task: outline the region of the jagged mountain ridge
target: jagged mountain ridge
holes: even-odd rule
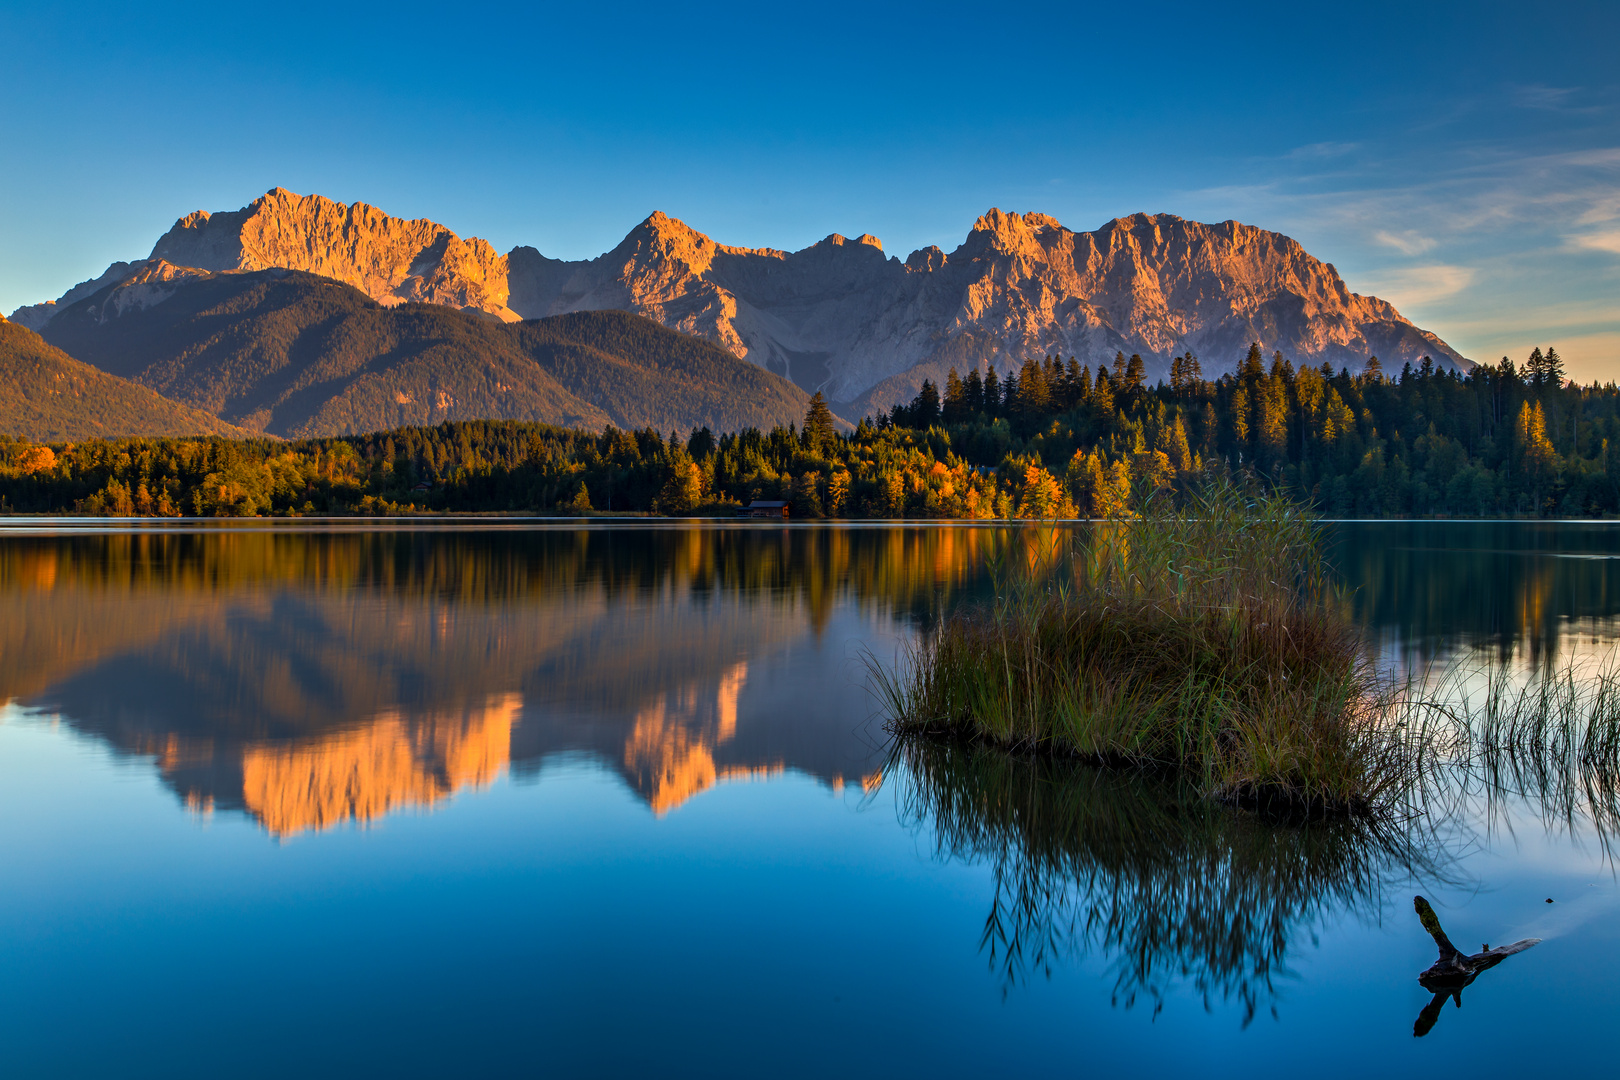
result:
[[[1358,367],[1375,354],[1389,367],[1430,355],[1443,365],[1468,366],[1469,362],[1432,333],[1417,328],[1386,301],[1350,292],[1336,270],[1281,234],[1229,221],[1212,226],[1161,213],[1115,219],[1093,232],[1075,232],[1045,214],[987,212],[955,251],[925,248],[903,260],[886,256],[877,238],[832,236],[799,252],[728,247],[661,213],[653,213],[610,252],[589,261],[554,260],[521,245],[502,257],[484,240],[464,240],[432,221],[395,219],[363,203],[342,204],[277,188],[238,212],[187,215],[157,242],[150,258],[206,270],[298,269],[352,283],[380,303],[430,302],[475,311],[507,321],[604,308],[637,311],[677,330],[698,335],[836,401],[854,403],[853,414],[910,397],[925,377],[940,377],[950,367],[1013,363],[1054,352],[1095,364],[1122,352],[1143,354],[1150,377],[1166,374],[1170,358],[1190,349],[1210,373],[1231,367],[1253,340],[1296,361]],[[115,264],[104,277],[77,287],[56,303],[19,309],[14,319],[43,327],[62,306],[130,273],[132,264]]]

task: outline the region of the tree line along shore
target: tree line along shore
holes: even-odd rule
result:
[[[1151,491],[1187,485],[1210,468],[1254,474],[1280,493],[1327,516],[1599,516],[1620,513],[1620,488],[1610,470],[1610,443],[1620,437],[1620,386],[1568,384],[1555,349],[1461,373],[1425,361],[1389,376],[1373,358],[1361,374],[1292,365],[1253,346],[1235,372],[1207,381],[1191,354],[1174,360],[1168,382],[1147,385],[1140,357],[1123,357],[1096,370],[1051,356],[1006,372],[950,373],[942,390],[927,381],[915,399],[844,434],[818,394],[801,425],[732,432],[586,431],[518,421],[467,421],[319,439],[119,438],[46,445],[0,436],[0,512],[159,516],[386,514],[419,512],[728,514],[754,500],[787,500],[794,517],[1024,519],[1117,516]]]

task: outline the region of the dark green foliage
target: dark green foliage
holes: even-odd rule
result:
[[[1080,452],[1129,468],[1135,476],[1158,467],[1153,455],[1164,454],[1176,482],[1213,462],[1255,473],[1294,498],[1332,517],[1457,516],[1599,516],[1620,513],[1620,469],[1610,467],[1610,452],[1620,451],[1620,385],[1568,385],[1556,349],[1534,351],[1521,369],[1508,360],[1462,372],[1440,368],[1427,356],[1389,380],[1374,357],[1359,376],[1329,367],[1296,369],[1279,354],[1267,359],[1257,343],[1230,373],[1209,382],[1191,353],[1172,360],[1169,384],[1145,385],[1140,357],[1116,356],[1112,373],[1103,365],[1094,373],[1053,356],[1030,361],[1005,379],[973,372],[947,393],[943,416],[936,416],[932,386],[878,420],[878,424],[922,429],[940,423],[953,448],[974,464],[1003,464],[1004,456],[1040,461],[1057,474]],[[1080,510],[1098,512],[1075,492]]]
[[[104,290],[60,312],[45,330],[50,341],[91,364],[252,429],[289,437],[317,437],[472,419],[521,419],[573,426],[737,429],[788,423],[802,417],[808,398],[792,384],[709,343],[629,313],[610,311],[577,313],[512,325],[435,305],[381,306],[350,286],[311,274],[276,270],[177,279],[169,299],[102,319],[113,290]]]
[[[148,389],[82,363],[44,341],[38,334],[17,324],[0,319],[0,433],[39,442],[74,440],[128,434],[155,436],[223,434],[247,434],[215,416],[168,399]]]
[[[833,416],[822,393],[818,391],[811,399],[804,419],[803,438],[806,447],[811,453],[822,454],[832,449],[836,438],[836,429]]]

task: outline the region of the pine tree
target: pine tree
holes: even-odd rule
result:
[[[1524,380],[1532,387],[1541,387],[1545,381],[1546,362],[1539,346],[1533,349],[1525,364],[1523,371]]]
[[[1091,403],[1095,411],[1105,419],[1110,419],[1115,409],[1115,398],[1114,389],[1105,366],[1099,365],[1096,376],[1095,384],[1091,397]]]
[[[1016,373],[1009,373],[1002,385],[1002,401],[1000,411],[1001,415],[1013,415],[1016,411],[1016,406],[1020,388],[1020,381]]]
[[[1195,355],[1188,351],[1183,357],[1183,376],[1189,391],[1198,392],[1203,380],[1203,375],[1200,362]]]
[[[984,411],[984,383],[976,365],[969,375],[965,383],[965,402],[969,418],[976,416]]]
[[[1259,342],[1253,342],[1250,347],[1249,352],[1240,366],[1237,377],[1242,381],[1250,383],[1256,382],[1265,375],[1263,355]]]
[[[984,397],[983,410],[988,417],[992,419],[1002,414],[1001,405],[1001,388],[994,365],[989,365],[984,381],[983,390]]]
[[[1128,360],[1125,370],[1123,384],[1124,390],[1129,394],[1134,394],[1142,389],[1145,379],[1145,365],[1141,355],[1133,353]]]
[[[1025,361],[1019,382],[1017,410],[1020,414],[1030,417],[1037,417],[1048,410],[1051,397],[1046,375],[1039,363],[1032,361]]]
[[[1549,347],[1545,355],[1543,364],[1544,384],[1557,388],[1562,387],[1566,377],[1562,360],[1555,348]]]
[[[966,398],[966,388],[953,365],[948,372],[943,403],[943,419],[946,424],[959,423],[969,417]]]
[[[818,391],[810,400],[803,426],[803,446],[812,453],[823,454],[835,446],[837,437],[833,417],[822,393]]]
[[[1192,470],[1192,455],[1189,445],[1185,426],[1181,415],[1178,410],[1163,439],[1163,448],[1177,473],[1184,473]]]
[[[1521,404],[1516,425],[1516,440],[1521,474],[1531,490],[1534,511],[1540,514],[1543,490],[1553,477],[1557,462],[1556,452],[1546,434],[1545,414],[1541,402],[1526,402]]]
[[[919,429],[925,429],[938,425],[940,418],[940,400],[938,391],[932,381],[925,379],[914,405],[917,414],[912,417],[912,424]]]

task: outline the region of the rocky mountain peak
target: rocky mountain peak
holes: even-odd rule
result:
[[[239,211],[213,214],[199,211],[182,218],[155,244],[150,258],[214,271],[283,268],[313,272],[356,286],[384,304],[427,302],[486,311],[511,322],[519,318],[506,307],[508,292],[506,260],[482,239],[463,240],[450,230],[427,219],[397,219],[361,201],[346,205],[318,195],[303,196],[277,186]]]
[[[144,303],[161,302],[162,288],[183,268],[221,271],[283,268],[308,271],[354,285],[385,306],[414,300],[479,311],[507,320],[602,309],[630,310],[704,338],[847,405],[852,416],[911,397],[924,377],[942,381],[947,368],[1010,364],[1056,352],[1094,365],[1121,352],[1142,354],[1151,378],[1164,374],[1171,357],[1191,350],[1210,374],[1232,366],[1255,340],[1299,363],[1327,361],[1357,369],[1373,354],[1389,366],[1430,355],[1443,365],[1469,363],[1437,337],[1412,325],[1385,301],[1351,292],[1334,269],[1287,236],[1231,221],[1206,224],[1163,213],[1119,217],[1090,232],[1075,232],[1045,213],[990,210],[977,219],[960,247],[948,254],[935,245],[892,260],[870,233],[850,239],[836,233],[798,252],[730,247],[657,210],[612,250],[594,260],[560,261],[523,246],[501,256],[483,239],[464,239],[431,220],[394,218],[366,203],[347,204],[276,187],[239,211],[189,213],[158,241],[146,263],[119,263],[54,302],[17,310],[12,318],[37,330],[65,305],[129,278]]]

